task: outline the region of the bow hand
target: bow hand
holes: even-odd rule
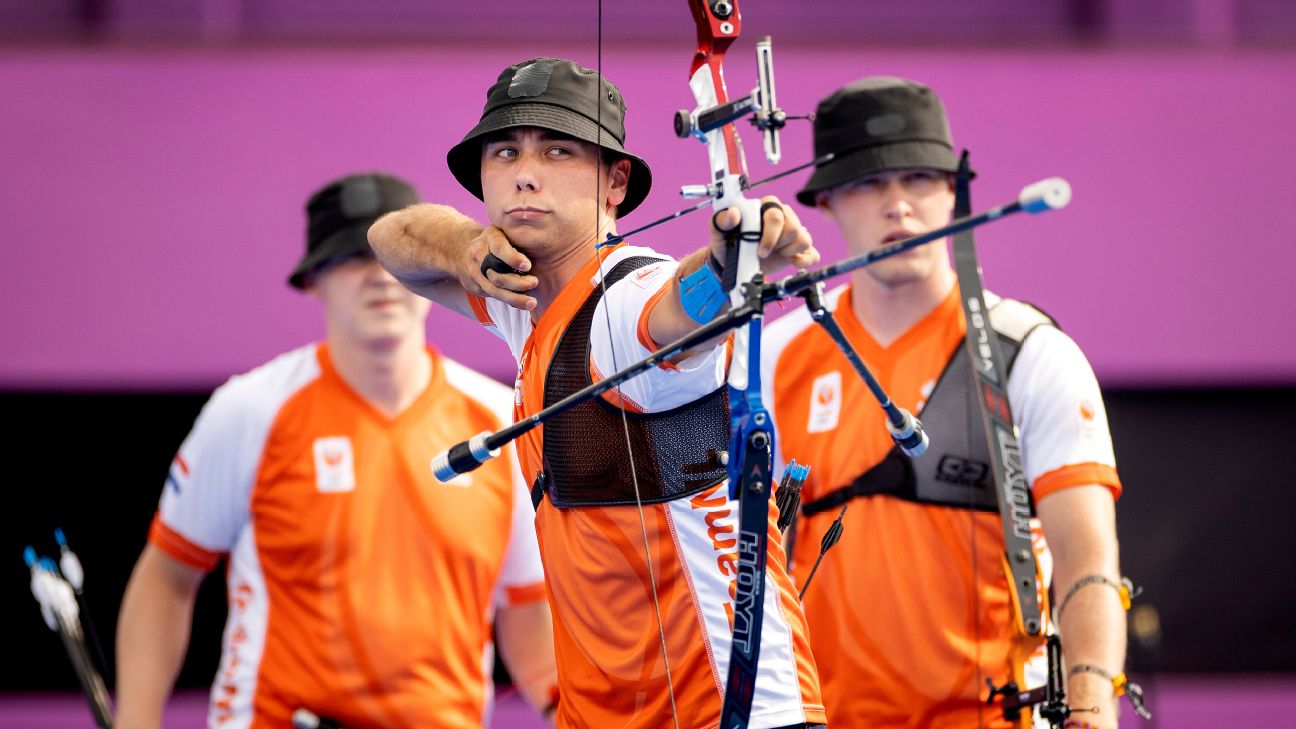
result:
[[[774,196],[767,196],[759,200],[760,225],[753,235],[758,236],[757,255],[760,271],[768,276],[788,266],[803,269],[813,265],[821,259],[808,230],[804,227],[793,209],[783,204]],[[736,244],[747,233],[739,231],[742,221],[742,206],[737,205],[723,210],[713,215],[710,254],[726,268],[730,266]]]

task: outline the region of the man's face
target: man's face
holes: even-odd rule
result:
[[[907,169],[883,172],[858,179],[819,194],[819,206],[822,212],[838,226],[852,256],[878,249],[903,239],[942,227],[949,222],[954,202],[953,183],[948,173],[927,169]],[[933,242],[863,268],[883,286],[893,287],[924,280],[940,266],[948,266],[948,254],[943,243]]]
[[[330,338],[365,345],[381,346],[394,344],[405,337],[421,336],[431,302],[414,294],[405,288],[370,255],[359,254],[334,260],[311,274],[308,292],[324,303]]]
[[[609,228],[611,209],[624,200],[630,165],[628,159],[600,165],[600,148],[552,131],[531,127],[520,127],[506,130],[483,143],[481,170],[483,197],[489,221],[504,232],[516,247],[534,256],[558,255],[577,243],[585,244]],[[603,199],[603,205],[596,204],[596,183]]]

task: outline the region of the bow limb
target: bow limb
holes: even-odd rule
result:
[[[746,326],[734,332],[733,353],[728,374],[730,433],[728,472],[730,496],[739,502],[737,571],[733,613],[733,634],[720,722],[722,729],[747,727],[757,678],[764,609],[773,433],[769,416],[761,400],[759,373],[761,318],[759,246],[762,226],[760,201],[745,198],[746,167],[741,143],[731,120],[718,127],[693,133],[707,144],[712,177],[706,189],[716,213],[737,206],[742,217],[737,230],[728,233],[722,283],[734,308],[750,304],[757,311]],[[726,118],[743,108],[730,105],[723,74],[724,54],[741,31],[741,15],[736,2],[729,0],[689,0],[696,26],[698,45],[689,76],[697,107],[691,117],[692,127],[711,110],[726,108]],[[772,101],[767,93],[760,103],[770,105]]]

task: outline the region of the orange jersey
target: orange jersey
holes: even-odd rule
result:
[[[1002,684],[1008,672],[1013,607],[1001,567],[1003,540],[997,514],[916,503],[889,496],[869,496],[850,500],[841,541],[827,554],[806,595],[804,605],[831,726],[944,727],[1008,727],[996,711],[981,704],[987,676]],[[765,338],[765,384],[777,425],[780,456],[812,467],[802,501],[812,501],[844,487],[880,461],[893,446],[875,399],[830,338],[800,310],[769,325]],[[1120,491],[1100,394],[1091,370],[1074,343],[1054,327],[1041,327],[1025,341],[1008,381],[1008,393],[1020,432],[1024,471],[1037,500],[1068,486],[1095,483]],[[844,332],[893,401],[917,414],[953,354],[961,354],[966,327],[956,290],[922,320],[886,347],[880,346],[861,325],[851,309],[849,286],[831,292],[827,300]],[[800,519],[792,563],[800,578],[818,554],[821,538],[838,514],[836,509]],[[1049,558],[1035,522],[1037,552],[1046,575]]]
[[[199,569],[210,569],[228,552],[229,615],[209,715],[209,727],[283,727],[299,706],[351,727],[481,727],[489,698],[492,614],[496,606],[543,599],[541,572],[525,489],[508,459],[500,459],[447,485],[431,477],[429,459],[470,432],[499,428],[510,398],[509,389],[432,352],[433,374],[426,390],[401,414],[388,418],[357,395],[334,371],[326,345],[309,346],[286,354],[221,386],[205,407],[173,463],[150,534],[150,541],[174,558]]]
[[[627,506],[555,508],[548,498],[541,503],[536,518],[554,624],[561,699],[556,719],[560,727],[669,727],[677,717],[680,727],[714,727],[718,724],[731,647],[732,596],[735,589],[737,502],[729,499],[725,483],[692,496],[643,507]],[[751,716],[753,729],[824,721],[817,678],[796,593],[786,572],[772,515],[760,663]],[[661,258],[610,286],[595,312],[590,331],[590,361],[594,380],[635,362],[657,347],[648,335],[647,318],[674,278],[677,264],[646,249],[626,246],[602,250],[604,273],[631,255]],[[507,342],[519,364],[515,409],[519,420],[541,410],[547,367],[566,325],[599,283],[600,263],[592,259],[533,325],[529,315],[496,301],[469,297],[479,319]],[[687,404],[725,384],[727,346],[722,344],[628,381],[610,401],[636,412],[661,412]],[[524,472],[530,479],[543,468],[543,428],[534,429],[521,438],[520,451]],[[655,585],[667,658],[664,662],[653,597]],[[676,705],[673,718],[667,681],[668,666]]]

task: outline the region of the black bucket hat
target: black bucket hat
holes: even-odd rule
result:
[[[952,173],[958,170],[958,159],[954,152],[945,109],[936,94],[926,85],[897,77],[876,76],[854,81],[819,102],[814,123],[814,153],[816,158],[832,152],[837,156],[818,167],[796,197],[803,205],[814,206],[818,192],[882,171],[911,168],[933,169]]]
[[[525,126],[552,130],[601,147],[629,159],[631,167],[626,197],[618,207],[618,216],[627,215],[645,199],[651,186],[651,170],[642,159],[626,151],[624,117],[626,108],[619,89],[605,77],[600,80],[598,73],[568,60],[541,57],[515,64],[504,70],[487,94],[487,100],[479,122],[447,155],[448,166],[458,182],[478,199],[483,197],[480,175],[482,137],[500,130]]]
[[[395,176],[381,173],[351,175],[331,182],[313,194],[306,204],[308,223],[306,252],[288,279],[289,285],[304,290],[309,275],[332,259],[371,252],[367,237],[368,228],[382,215],[421,201],[419,194],[411,184]]]

